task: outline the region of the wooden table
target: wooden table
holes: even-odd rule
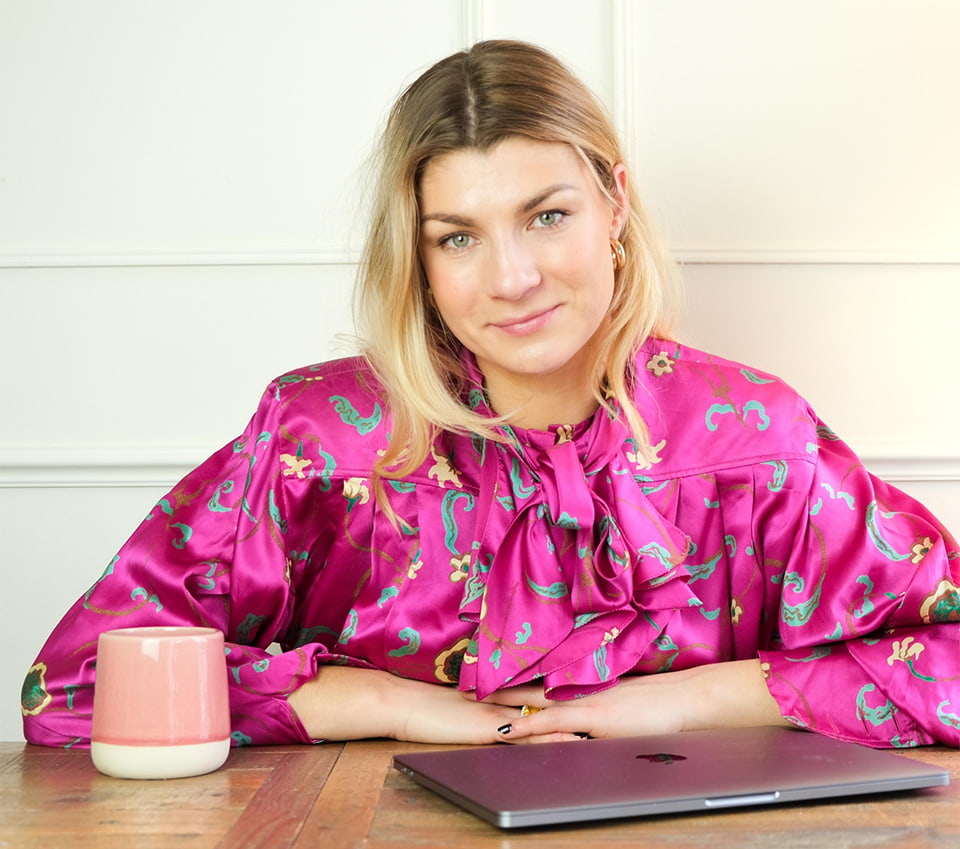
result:
[[[93,768],[88,752],[39,748],[20,743],[0,743],[0,849],[148,849],[152,847],[212,847],[254,849],[369,847],[569,847],[712,847],[796,849],[873,847],[960,848],[960,751],[933,747],[900,753],[949,767],[952,785],[910,793],[857,798],[843,803],[802,804],[718,813],[656,817],[582,826],[504,832],[451,805],[391,768],[393,753],[427,747],[384,740],[315,746],[233,749],[224,768],[207,776],[169,781],[125,781],[102,776]]]

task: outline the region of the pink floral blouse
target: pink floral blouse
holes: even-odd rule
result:
[[[390,424],[382,394],[365,361],[347,358],[285,374],[270,385],[244,433],[192,472],[162,499],[50,636],[24,682],[22,705],[27,740],[54,747],[89,744],[97,635],[105,629],[158,624],[204,624],[225,632],[235,744],[310,743],[286,698],[327,663],[384,669],[397,675],[485,693],[537,679],[553,699],[567,699],[615,686],[619,678],[760,656],[770,691],[790,721],[821,733],[877,746],[960,745],[960,553],[955,541],[923,506],[873,476],[795,392],[770,375],[672,343],[649,340],[637,360],[637,401],[649,427],[657,460],[646,465],[622,425],[602,410],[588,421],[539,431],[510,430],[504,444],[443,433],[416,474],[387,485],[388,499],[404,524],[396,530],[373,498],[368,480],[373,459],[388,443]],[[469,360],[474,383],[465,400],[477,410],[487,410],[480,374]]]

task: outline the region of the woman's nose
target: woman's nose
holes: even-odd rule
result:
[[[541,277],[537,261],[533,253],[520,237],[499,240],[493,252],[488,284],[489,291],[492,296],[509,300],[520,300],[532,289],[539,285]]]

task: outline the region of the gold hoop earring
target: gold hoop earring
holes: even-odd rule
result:
[[[611,254],[611,259],[615,273],[620,271],[624,267],[626,260],[626,253],[623,245],[618,239],[610,238]]]

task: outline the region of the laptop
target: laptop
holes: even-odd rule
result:
[[[889,752],[835,740],[813,733],[779,726],[687,732],[678,734],[523,745],[504,745],[411,752],[394,756],[394,767],[417,782],[498,827],[511,828],[696,811],[714,811],[737,807],[825,799],[860,794],[901,791],[949,784],[949,771]]]

